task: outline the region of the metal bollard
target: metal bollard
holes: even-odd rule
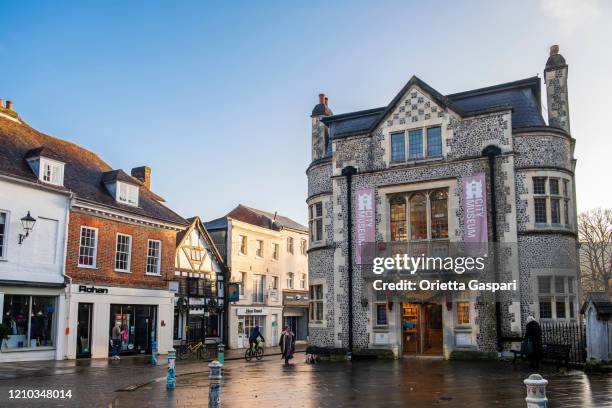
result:
[[[169,391],[175,389],[176,382],[175,378],[176,378],[175,368],[176,354],[175,350],[168,351],[168,355],[167,360],[168,358],[167,379],[166,387]]]
[[[538,374],[533,374],[523,381],[527,389],[526,403],[527,401],[527,408],[546,408],[547,406],[546,388],[548,381]]]
[[[221,365],[224,365],[224,345],[223,343],[219,343],[217,347],[217,359]]]
[[[152,340],[151,344],[151,348],[152,354],[151,352],[151,357],[150,361],[152,366],[156,366],[157,364],[158,350],[156,341]]]
[[[215,360],[209,364],[210,371],[209,378],[210,382],[209,395],[209,401],[208,408],[217,408],[221,407],[220,398],[220,385],[222,377],[222,365],[219,361]]]

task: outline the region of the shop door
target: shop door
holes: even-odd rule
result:
[[[442,305],[438,304],[424,304],[404,303],[402,306],[402,338],[403,352],[406,354],[435,356],[442,355],[443,351],[442,331]]]
[[[248,335],[246,335],[245,330],[245,322],[244,317],[239,317],[238,324],[238,348],[245,348],[248,343]]]
[[[135,352],[142,354],[151,354],[151,342],[156,339],[156,306],[147,306],[137,305],[135,308],[136,319],[135,320]]]
[[[298,332],[298,327],[297,322],[298,324],[298,318],[294,316],[286,316],[285,318],[284,327],[289,326],[291,330],[295,335],[297,340],[298,337],[299,339]]]
[[[78,303],[77,322],[76,358],[87,358],[91,357],[91,340],[93,304],[89,303]]]

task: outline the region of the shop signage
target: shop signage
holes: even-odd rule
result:
[[[366,254],[363,254],[365,248],[368,248],[367,243],[373,243],[375,240],[375,193],[373,188],[363,188],[355,191],[356,215],[356,223],[355,227],[356,241],[356,259],[358,264],[361,264],[362,258],[367,258]]]
[[[488,237],[486,200],[486,182],[484,173],[462,178],[463,188],[464,222],[464,241],[468,253],[472,255],[486,255],[487,251]]]
[[[228,285],[228,301],[231,302],[237,302],[239,299],[239,283],[231,283],[229,284]]]
[[[100,288],[93,286],[79,285],[78,292],[81,293],[89,293],[104,294],[108,294],[109,292],[107,288]]]
[[[263,307],[259,308],[255,307],[242,307],[244,308],[240,308],[236,309],[236,314],[239,315],[264,315],[269,313],[268,309]]]
[[[290,306],[296,306],[309,307],[309,292],[299,293],[290,292],[288,293],[283,293],[283,305]]]

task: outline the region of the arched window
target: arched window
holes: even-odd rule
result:
[[[447,191],[442,190],[438,190],[431,193],[430,197],[431,219],[431,239],[440,238],[448,238],[448,214],[447,207],[448,195]]]
[[[391,241],[404,241],[407,239],[406,224],[406,202],[405,198],[399,196],[395,196],[390,199],[390,212],[391,220],[390,225],[391,237]]]
[[[410,222],[411,226],[410,237],[411,240],[423,240],[427,239],[427,199],[425,195],[421,193],[416,193],[410,199]]]

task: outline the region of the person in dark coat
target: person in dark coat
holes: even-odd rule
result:
[[[533,316],[529,316],[527,320],[525,336],[526,348],[527,355],[530,362],[530,369],[539,369],[539,363],[541,358],[542,348],[542,333],[540,325]]]
[[[281,335],[279,343],[280,348],[282,353],[281,358],[285,359],[285,365],[289,365],[289,360],[293,358],[293,356],[295,349],[295,334],[291,330],[289,326],[286,326],[285,329]]]
[[[249,337],[249,347],[253,350],[255,350],[255,346],[257,345],[259,337],[261,340],[265,342],[265,340],[260,331],[260,330],[259,326],[255,326],[252,331]]]

